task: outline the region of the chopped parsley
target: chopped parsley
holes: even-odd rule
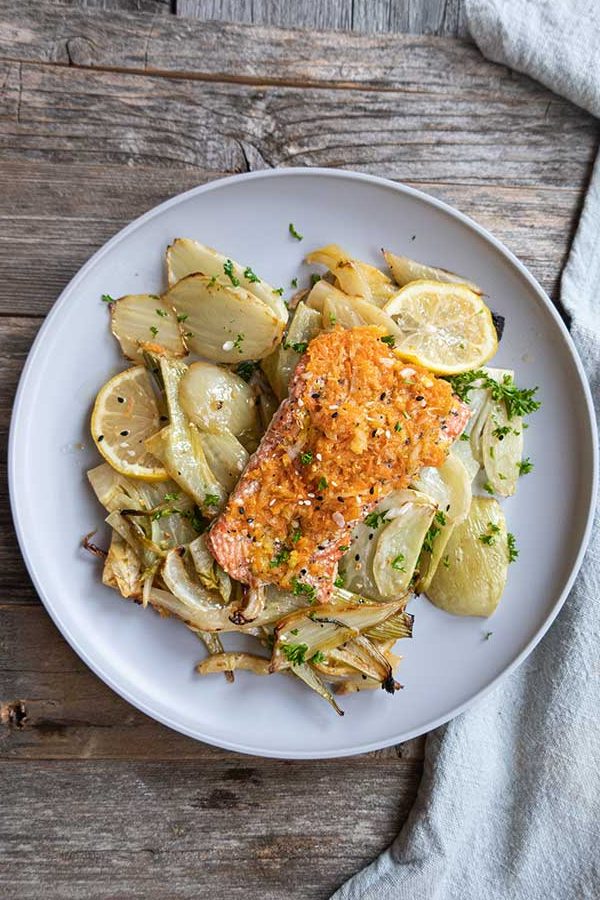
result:
[[[217,279],[217,278],[214,274],[210,279],[208,283],[209,288],[210,287],[212,286],[216,283]]]
[[[533,469],[533,464],[528,457],[518,462],[519,475],[521,476],[530,473]]]
[[[334,581],[334,586],[338,588],[343,588],[344,586],[344,582],[343,575],[339,572]]]
[[[443,558],[442,563],[445,568],[449,568],[450,566],[449,556],[447,553]]]
[[[284,563],[289,560],[290,555],[290,551],[287,547],[283,547],[270,561],[269,566],[271,568],[276,568]]]
[[[395,339],[394,335],[385,335],[380,338],[381,342],[382,342],[388,345],[392,348],[396,347],[395,346]]]
[[[288,661],[293,665],[300,665],[304,663],[307,651],[308,651],[308,645],[304,643],[294,644],[295,643],[286,644],[281,644],[282,651]]]
[[[434,519],[425,536],[422,547],[422,551],[432,553],[434,542],[441,530],[441,526],[445,525],[447,520],[445,514],[440,510],[435,513]]]
[[[233,263],[231,259],[227,259],[223,265],[223,269],[225,274],[230,280],[232,285],[236,287],[240,285],[240,280],[234,275],[233,270]],[[215,276],[212,277],[216,280]]]
[[[305,352],[308,346],[308,342],[295,342],[291,344],[286,342],[284,345],[284,349],[293,349],[296,353],[301,354]]]
[[[299,241],[303,240],[303,235],[299,234],[295,227],[293,223],[289,223],[288,229],[291,236],[297,240]]]
[[[327,488],[328,486],[328,482],[326,477],[322,476],[321,476],[318,481],[317,486],[317,490],[321,491]]]
[[[302,464],[307,465],[311,463],[313,459],[313,453],[310,451],[305,451],[300,456],[300,460]]]
[[[186,511],[181,513],[182,516],[190,521],[190,523],[196,532],[201,533],[205,530],[205,522],[198,507],[194,507],[194,509],[190,511]]]
[[[273,293],[279,296],[282,296],[284,292],[284,288],[283,287],[279,287],[281,288],[273,289]]]
[[[208,507],[216,507],[220,504],[220,499],[218,495],[207,493],[204,499],[204,504]]]
[[[493,632],[489,631],[484,634],[483,639],[484,640],[486,641],[490,639],[493,634]]]
[[[402,431],[403,426],[402,425],[400,422],[397,422],[394,427],[394,429],[397,433],[398,432]]]
[[[314,664],[322,664],[325,660],[325,654],[321,651],[316,651],[310,659],[309,661]]]
[[[298,635],[299,631],[298,627],[293,629],[291,629],[290,633],[295,636]]]
[[[539,387],[521,389],[517,388],[511,375],[505,374],[500,383],[492,378],[483,370],[474,370],[447,378],[456,394],[462,401],[469,402],[469,394],[471,390],[478,386],[489,389],[493,400],[499,402],[503,400],[508,418],[530,414],[540,408],[541,403],[534,398]]]
[[[244,278],[248,281],[252,283],[260,283],[260,278],[255,274],[250,266],[247,266],[244,270]]]
[[[516,546],[516,540],[514,534],[511,533],[507,533],[507,544],[508,550],[509,564],[515,561],[519,555],[519,551]]]
[[[160,317],[165,318],[169,315],[166,311],[159,308],[156,308],[155,313]]]
[[[500,527],[496,524],[490,521],[488,524],[488,530],[484,533],[479,536],[479,540],[483,543],[489,546],[495,545],[496,540],[496,536],[500,531]]]
[[[291,581],[294,595],[297,596],[306,596],[311,603],[316,601],[316,589],[310,585],[299,581],[297,577],[293,577]]]
[[[166,502],[179,500],[180,493],[175,491],[171,493],[166,493],[164,496],[164,501]]]
[[[296,544],[300,540],[302,536],[302,532],[300,528],[297,528],[292,532],[291,539],[292,544]]]
[[[493,487],[488,480],[483,485],[483,489],[489,494],[493,495],[495,492]]]
[[[312,273],[310,277],[311,288],[312,287],[321,280],[322,280],[322,276],[316,273]]]
[[[341,553],[344,553],[348,551],[349,549],[349,545],[342,545],[338,548]]]
[[[296,288],[298,287],[298,281],[297,277],[294,277],[291,281],[291,287]]]
[[[115,303],[115,299],[109,294],[105,293],[101,295],[101,300],[106,303]]]
[[[405,562],[405,558],[404,554],[400,553],[393,559],[391,563],[391,567],[395,570],[401,572],[405,572],[406,570],[403,564]]]
[[[155,511],[151,516],[151,521],[157,521],[163,518],[179,512],[180,511],[170,508],[163,508]]]
[[[190,314],[178,314],[177,317],[177,321],[178,323],[182,323],[186,321],[188,319],[189,315]]]
[[[470,436],[468,434],[464,433],[460,435],[460,441],[467,442],[470,440]]]
[[[388,521],[387,516],[388,510],[384,510],[386,511],[376,512],[374,511],[370,513],[365,517],[364,522],[368,527],[377,528],[384,522]]]
[[[240,363],[236,368],[236,372],[244,381],[249,382],[253,375],[256,370],[259,368],[259,363],[249,360]]]
[[[329,319],[330,323],[332,326],[336,324],[337,320],[337,315],[334,313],[329,312]]]
[[[150,326],[149,330],[155,338],[158,333],[158,328],[155,326]]]
[[[233,349],[237,349],[241,354],[242,352],[241,346],[244,339],[244,334],[242,333],[238,333],[235,340],[233,345]]]
[[[492,435],[500,440],[500,441],[504,439],[504,437],[508,435],[512,430],[510,426],[504,425],[506,426],[498,426],[492,431]]]

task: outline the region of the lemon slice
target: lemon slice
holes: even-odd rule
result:
[[[101,388],[97,396],[91,419],[91,433],[98,450],[110,465],[121,474],[150,481],[165,480],[168,476],[157,459],[145,449],[145,440],[158,432],[161,426],[158,408],[148,373],[143,366],[136,366],[125,370],[112,378]]]
[[[452,375],[478,368],[492,357],[497,348],[497,336],[490,311],[479,295],[466,285],[436,282],[431,280],[418,280],[405,285],[384,307],[384,311],[394,319],[404,335],[400,338],[396,337],[396,348],[404,359],[417,363],[438,374]]]

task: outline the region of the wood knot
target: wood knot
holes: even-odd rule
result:
[[[9,728],[23,728],[28,724],[27,710],[24,702],[20,700],[16,700],[0,704],[0,723]]]

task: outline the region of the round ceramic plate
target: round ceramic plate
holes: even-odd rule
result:
[[[24,371],[14,409],[10,446],[10,485],[14,517],[21,548],[37,590],[59,629],[84,661],[122,697],[166,725],[209,743],[249,753],[288,758],[341,756],[376,749],[421,734],[456,715],[526,657],[556,616],[579,567],[590,526],[596,466],[595,430],[588,386],[568,333],[544,292],[517,259],[479,226],[441,202],[412,189],[373,177],[341,171],[288,169],[255,173],[218,181],[173,198],[132,223],[106,244],[81,270],[60,297],[37,338]],[[404,658],[398,675],[405,689],[392,697],[380,690],[343,697],[343,719],[301,683],[278,676],[262,679],[240,672],[233,687],[220,677],[199,678],[193,668],[204,652],[196,637],[182,625],[125,601],[101,585],[99,563],[81,549],[81,535],[102,526],[103,513],[87,483],[85,471],[100,461],[87,431],[91,406],[99,386],[124,365],[99,296],[161,291],[165,282],[163,257],[166,246],[176,236],[196,238],[251,266],[272,284],[289,288],[292,277],[306,284],[310,272],[301,260],[310,249],[335,241],[359,258],[381,265],[380,247],[460,272],[482,285],[492,308],[506,317],[505,333],[493,365],[514,368],[522,386],[538,385],[543,408],[530,419],[525,451],[535,462],[534,472],[521,480],[517,496],[505,504],[506,517],[520,549],[499,608],[492,619],[456,618],[434,608],[424,597],[411,602],[415,618],[414,639],[400,644]],[[300,243],[287,230],[291,221],[305,237]]]

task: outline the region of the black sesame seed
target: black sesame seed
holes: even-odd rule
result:
[[[307,574],[307,570],[306,568],[302,568],[300,571],[301,576],[302,575],[306,575]]]
[[[375,534],[371,533],[368,535],[368,539],[371,540],[373,539],[374,535]]]
[[[245,515],[245,511],[243,506],[239,506],[238,509],[238,511],[240,515]]]
[[[381,401],[385,400],[386,396],[386,392],[385,391],[380,394],[380,399]]]
[[[159,419],[161,422],[165,422],[168,421],[168,417],[165,415],[161,415],[159,418]]]
[[[321,396],[319,392],[315,392],[310,395],[312,399],[320,399],[320,395]]]
[[[374,494],[374,486],[371,486],[369,489],[369,494],[372,495]]]
[[[371,437],[375,438],[377,435],[377,429],[374,429],[371,433]]]
[[[340,496],[337,497],[338,502],[344,503],[344,497]]]
[[[252,517],[248,517],[247,519],[247,523],[249,524],[253,524],[254,522],[254,518]]]
[[[120,432],[120,433],[121,436],[125,437],[129,435],[129,431],[128,430],[124,430]]]
[[[123,403],[125,402],[124,398],[119,396],[117,399],[119,403]]]
[[[338,413],[337,411],[333,413],[332,412],[331,418],[334,419],[338,417]]]
[[[360,556],[361,555],[357,554],[355,556],[355,561],[359,561],[360,560]]]
[[[99,442],[103,441],[104,437],[104,435],[99,435],[97,439],[98,443]]]
[[[419,395],[415,397],[416,401],[420,401],[424,400],[424,396],[423,395]]]

